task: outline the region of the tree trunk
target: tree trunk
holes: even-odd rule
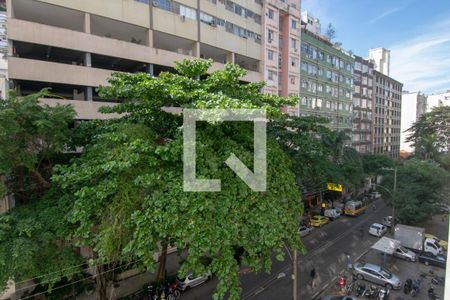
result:
[[[159,260],[159,264],[157,274],[156,280],[158,284],[164,282],[166,274],[166,264],[167,256],[168,244],[167,240],[162,242],[162,247],[160,256]]]
[[[95,267],[95,272],[96,292],[95,290],[96,296],[96,300],[107,300],[106,280],[106,276],[104,264],[100,264]]]

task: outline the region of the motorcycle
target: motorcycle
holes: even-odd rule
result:
[[[388,288],[381,288],[379,291],[378,296],[378,300],[387,300],[389,297],[390,289]]]
[[[362,296],[366,288],[365,284],[363,283],[357,283],[356,292],[357,293],[355,293],[357,297],[358,297]]]
[[[404,284],[403,290],[404,292],[404,294],[409,294],[411,292],[412,286],[412,281],[411,279],[407,279]]]
[[[428,296],[430,300],[440,300],[440,299],[434,291],[434,286],[433,288],[432,284],[428,290]]]
[[[412,288],[410,295],[413,297],[417,296],[417,295],[420,291],[420,283],[421,283],[420,279],[415,279],[413,283]]]
[[[444,277],[436,276],[438,275],[434,276],[431,280],[431,283],[435,285],[440,285],[440,284],[444,285],[445,283],[445,279]]]
[[[379,293],[379,289],[373,285],[371,285],[369,289],[367,289],[363,292],[362,296],[364,296],[370,299],[376,299]]]

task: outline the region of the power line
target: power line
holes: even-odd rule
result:
[[[72,285],[76,283],[90,279],[96,278],[98,276],[113,271],[122,267],[125,267],[123,266],[118,266],[118,267],[93,275],[76,281],[66,284],[63,285],[53,289],[51,290],[53,291]],[[21,297],[22,300],[31,298],[40,295],[45,294],[49,291],[47,291],[38,293],[22,298]],[[124,265],[127,266],[137,262],[142,260],[143,259],[139,259]]]

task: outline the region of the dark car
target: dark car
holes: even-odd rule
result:
[[[426,265],[431,265],[436,266],[442,268],[446,268],[446,260],[445,256],[441,255],[436,255],[436,256],[429,253],[425,253],[420,255],[419,254],[418,261],[423,263]]]

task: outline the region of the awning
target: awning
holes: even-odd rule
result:
[[[401,242],[397,240],[385,237],[383,237],[375,243],[371,248],[387,254],[392,255],[395,251],[401,244]]]

